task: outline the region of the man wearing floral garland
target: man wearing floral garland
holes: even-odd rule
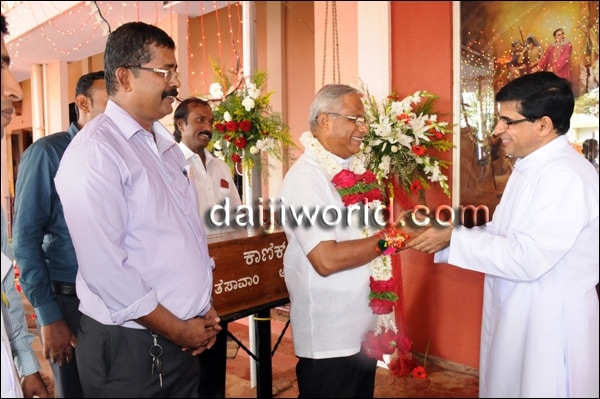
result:
[[[291,303],[290,316],[294,348],[298,361],[296,369],[300,397],[333,397],[360,398],[373,397],[377,362],[373,355],[361,348],[368,332],[378,321],[370,304],[370,281],[379,273],[389,273],[389,255],[401,247],[405,236],[392,227],[371,236],[368,228],[352,219],[352,223],[334,223],[323,210],[334,208],[341,212],[362,206],[375,207],[382,204],[383,194],[372,172],[366,171],[359,156],[362,141],[368,131],[361,91],[348,85],[332,84],[323,87],[316,95],[310,108],[309,117],[310,132],[304,133],[301,138],[305,151],[284,177],[279,197],[289,211],[292,207],[297,214],[304,208],[318,214],[319,220],[314,223],[288,221],[282,224],[289,242],[284,257],[285,280]]]
[[[500,138],[507,154],[518,160],[490,223],[470,230],[463,226],[431,227],[407,243],[407,247],[435,254],[435,263],[447,263],[466,269],[485,273],[481,337],[479,396],[484,397],[599,397],[599,309],[596,289],[599,279],[599,179],[594,167],[571,146],[567,136],[574,107],[574,96],[569,82],[551,72],[539,72],[523,76],[505,85],[496,96],[498,107],[498,121],[493,133]]]

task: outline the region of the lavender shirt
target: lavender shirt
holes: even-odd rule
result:
[[[79,265],[76,282],[81,312],[103,324],[137,328],[144,328],[133,320],[149,314],[159,303],[178,317],[184,320],[203,315],[209,310],[212,290],[212,261],[209,256],[205,232],[197,211],[197,201],[193,187],[184,171],[185,160],[170,132],[157,121],[152,128],[156,137],[155,144],[152,134],[144,129],[124,110],[110,99],[105,112],[86,124],[66,150],[54,181],[64,209],[64,214],[74,245]]]

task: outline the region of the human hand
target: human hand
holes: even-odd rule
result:
[[[45,359],[49,359],[51,363],[57,363],[61,366],[66,363],[72,363],[74,358],[73,348],[76,346],[76,338],[65,320],[61,320],[48,324],[41,327],[41,338],[43,345],[43,354]]]
[[[192,350],[192,355],[196,356],[208,349],[212,348],[216,341],[217,334],[222,330],[222,326],[220,324],[220,318],[213,306],[211,307],[207,313],[202,317],[191,319],[187,321],[194,325],[190,328],[198,329],[196,331],[198,338],[200,343],[193,346],[186,346],[182,347],[182,351]]]
[[[42,398],[46,398],[50,397],[47,387],[40,373],[36,371],[36,373],[26,376],[21,379],[21,386],[24,398],[32,398],[37,397]]]
[[[432,254],[447,247],[450,243],[453,226],[434,226],[423,229],[419,235],[411,239],[406,242],[406,247]]]
[[[420,235],[427,227],[419,226],[415,223],[412,217],[412,210],[405,210],[400,213],[398,217],[394,222],[394,227],[399,230],[403,233],[408,235],[409,239],[414,238]]]

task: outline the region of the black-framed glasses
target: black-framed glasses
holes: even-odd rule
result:
[[[526,118],[515,120],[502,116],[498,115],[498,123],[502,123],[503,124],[505,128],[507,128],[513,125],[519,124],[525,122],[533,122],[537,119],[530,118]]]
[[[350,120],[353,120],[357,127],[360,127],[368,123],[365,117],[361,117],[344,115],[337,113],[328,112],[325,114],[341,117],[343,117]]]
[[[130,69],[137,69],[149,71],[161,74],[163,74],[164,78],[166,82],[170,82],[174,79],[179,79],[180,75],[180,73],[172,69],[164,69],[148,67],[136,66],[126,66],[123,68]]]

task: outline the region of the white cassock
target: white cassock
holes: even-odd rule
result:
[[[460,227],[454,228],[450,246],[436,254],[435,261],[485,273],[480,359],[480,397],[599,397],[599,304],[595,287],[599,279],[599,192],[598,175],[592,165],[571,147],[564,134],[517,162],[491,222],[484,226],[471,229]]]

